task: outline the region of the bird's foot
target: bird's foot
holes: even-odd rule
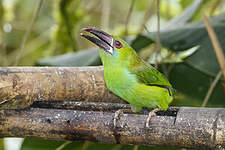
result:
[[[113,124],[115,128],[120,115],[123,114],[123,110],[121,109],[120,109],[116,111],[113,119]]]
[[[156,116],[156,112],[160,111],[160,109],[158,108],[156,108],[150,112],[149,113],[148,117],[146,121],[146,127],[149,128],[150,121],[152,117]]]

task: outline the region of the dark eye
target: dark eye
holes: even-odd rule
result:
[[[114,42],[114,46],[119,49],[123,47],[121,43],[119,41],[115,40]]]

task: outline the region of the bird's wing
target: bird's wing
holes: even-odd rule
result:
[[[143,62],[141,62],[135,66],[130,67],[129,70],[132,74],[135,74],[139,82],[143,83],[150,86],[156,86],[166,88],[171,94],[172,87],[168,80],[164,77],[164,75],[162,74],[152,66],[142,61]]]

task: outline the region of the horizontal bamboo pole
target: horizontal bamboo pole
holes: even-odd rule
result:
[[[97,142],[110,143],[125,144],[148,145],[191,148],[198,149],[221,149],[225,148],[225,108],[193,108],[189,107],[171,108],[168,111],[161,114],[160,112],[150,120],[150,128],[146,128],[145,123],[146,125],[147,114],[130,114],[126,113],[121,115],[120,116],[117,122],[117,127],[113,126],[114,108],[129,108],[129,105],[125,104],[108,104],[96,103],[91,107],[92,103],[76,102],[69,102],[76,106],[76,110],[70,109],[58,109],[53,108],[49,109],[47,108],[50,104],[44,108],[36,108],[42,105],[36,103],[32,108],[28,108],[21,110],[0,110],[0,133],[1,137],[34,137],[47,139],[66,140],[87,140]],[[88,104],[90,108],[85,108]]]
[[[38,101],[53,101],[57,100],[80,101],[105,102],[104,101],[110,102],[121,103],[125,103],[120,98],[108,91],[105,84],[103,74],[103,67],[0,67],[0,109],[13,109],[24,108],[30,106],[33,102]]]

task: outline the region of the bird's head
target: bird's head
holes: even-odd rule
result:
[[[96,36],[97,37],[93,37],[82,33],[80,35],[85,38],[92,42],[101,48],[107,56],[108,58],[112,57],[111,58],[118,56],[125,58],[128,56],[133,55],[131,54],[135,52],[132,49],[125,41],[118,37],[110,35],[107,33],[101,30],[94,28],[83,28],[82,31],[85,31],[90,33]]]

